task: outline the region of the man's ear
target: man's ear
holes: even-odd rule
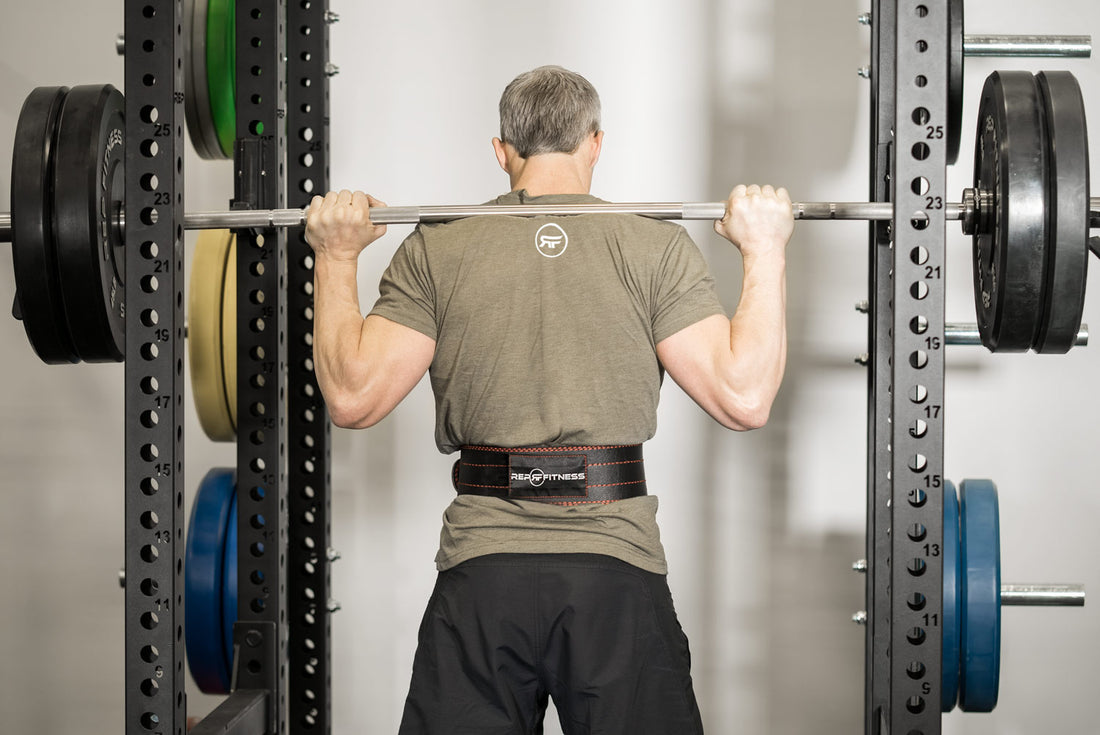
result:
[[[590,140],[590,167],[594,167],[598,161],[602,148],[602,144],[604,136],[604,131],[601,130],[596,132]]]
[[[511,174],[509,167],[509,160],[508,153],[502,140],[497,137],[492,137],[492,143],[499,166],[507,173]]]

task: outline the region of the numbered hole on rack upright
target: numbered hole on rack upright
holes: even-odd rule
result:
[[[910,490],[907,496],[909,504],[915,508],[921,508],[927,503],[927,493],[923,490],[919,488],[915,488]]]

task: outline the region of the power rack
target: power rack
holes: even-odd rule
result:
[[[301,228],[238,232],[238,467],[239,608],[234,634],[234,694],[191,732],[331,732],[329,592],[329,433],[327,413],[312,369],[312,261]],[[185,733],[183,625],[184,474],[183,383],[184,316],[183,269],[183,3],[166,0],[125,0],[127,124],[126,201],[126,280],[132,284],[126,331],[125,527],[126,531],[126,733]],[[235,208],[307,206],[311,193],[328,189],[328,0],[238,1],[236,5],[238,142],[235,154]]]
[[[946,209],[946,166],[954,157],[952,0],[873,0],[870,143],[870,200],[892,205],[893,219],[872,222],[869,234],[868,422],[865,731],[868,735],[939,735],[941,728],[944,512],[944,394]],[[233,633],[233,694],[192,730],[196,735],[331,732],[330,588],[330,428],[312,364],[313,260],[301,228],[264,227],[237,232],[237,546],[238,614]],[[183,661],[184,436],[183,421],[183,105],[183,3],[179,0],[126,0],[126,276],[130,317],[126,319],[125,500],[126,558],[126,733],[183,733],[186,709]],[[328,0],[238,0],[236,7],[236,125],[234,210],[265,210],[307,206],[312,195],[328,190]]]

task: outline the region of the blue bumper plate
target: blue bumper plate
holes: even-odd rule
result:
[[[954,708],[958,697],[960,669],[960,624],[961,576],[959,572],[960,514],[957,492],[953,483],[946,482],[944,488],[943,511],[943,544],[942,651],[942,712],[949,712]]]
[[[232,652],[231,629],[228,648],[225,636],[225,619],[227,572],[232,567],[233,596],[232,613],[236,617],[235,572],[236,562],[235,543],[231,554],[226,553],[230,528],[235,541],[236,511],[234,469],[212,469],[202,480],[193,504],[186,543],[185,576],[186,612],[185,616],[186,648],[189,668],[201,691],[210,694],[229,693]]]
[[[965,480],[959,486],[961,543],[960,547],[961,609],[960,643],[961,647],[959,701],[960,708],[969,712],[991,712],[995,706],[998,696],[1001,634],[999,516],[998,496],[995,485],[989,480]]]

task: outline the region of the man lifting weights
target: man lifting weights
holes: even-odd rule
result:
[[[335,425],[362,428],[382,420],[429,370],[436,401],[435,439],[442,453],[462,451],[451,479],[458,493],[444,514],[436,586],[422,621],[401,734],[540,733],[548,696],[553,698],[564,733],[684,734],[703,731],[689,672],[688,645],[675,616],[656,519],[657,497],[646,492],[640,444],[654,435],[659,390],[664,371],[714,419],[732,430],[749,430],[765,424],[785,368],[785,249],[794,225],[786,190],[738,185],[714,229],[740,249],[744,262],[743,290],[734,318],[726,318],[705,260],[681,226],[632,215],[600,214],[548,217],[479,217],[419,227],[401,244],[382,278],[379,298],[365,319],[358,304],[356,269],[358,254],[387,230],[370,222],[369,207],[386,205],[358,191],[315,197],[308,211],[307,238],[315,252],[314,352],[317,375]],[[603,141],[598,93],[584,77],[559,67],[542,67],[520,75],[507,86],[500,101],[501,134],[492,145],[511,186],[494,204],[564,204],[600,202],[588,193]]]

